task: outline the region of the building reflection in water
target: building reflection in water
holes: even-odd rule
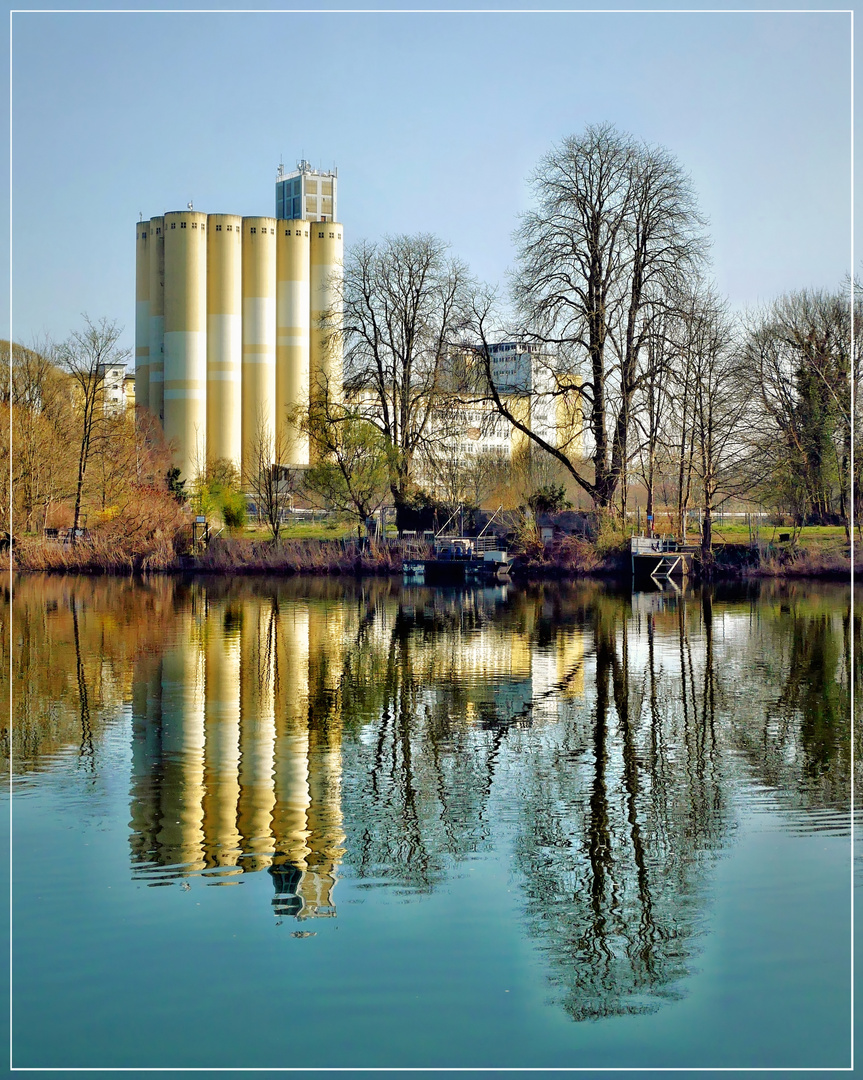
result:
[[[141,582],[32,576],[16,583],[14,634],[9,633],[9,598],[0,594],[0,648],[12,677],[13,722],[0,738],[20,786],[37,770],[72,767],[85,781],[117,770],[116,741],[132,710],[131,857],[134,877],[156,886],[194,876],[214,885],[237,885],[248,872],[265,871],[273,886],[273,912],[295,918],[334,915],[337,877],[349,872],[355,889],[393,888],[401,895],[433,891],[477,855],[506,858],[512,892],[564,1008],[576,1019],[653,1010],[659,1001],[682,994],[699,943],[713,862],[731,840],[742,793],[771,809],[780,808],[791,830],[848,832],[852,765],[851,693],[863,701],[860,619],[845,587],[767,584],[726,593],[623,595],[590,583],[459,590],[404,589],[395,581],[218,579],[189,585],[168,577]]]
[[[387,878],[407,871],[410,885],[429,887],[439,858],[421,852],[439,846],[425,835],[428,823],[417,818],[406,850],[404,830],[424,804],[427,785],[442,793],[441,779],[423,776],[427,761],[457,758],[453,730],[491,732],[491,750],[472,767],[456,766],[443,824],[451,835],[442,849],[455,856],[476,845],[465,841],[464,826],[480,837],[488,830],[483,811],[493,777],[496,751],[507,725],[555,719],[568,702],[584,696],[582,634],[555,633],[537,647],[544,619],[552,618],[541,602],[519,605],[516,624],[498,624],[507,599],[505,588],[448,593],[425,590],[406,596],[285,596],[282,592],[195,588],[178,593],[161,656],[147,651],[136,660],[133,682],[133,731],[130,845],[135,876],[157,886],[196,874],[217,885],[236,884],[243,874],[266,869],[274,882],[276,915],[302,918],[335,914],[334,889],[345,846],[342,800],[342,730],[345,716],[352,727],[352,755],[364,744],[355,732],[381,721],[395,745],[369,769],[377,800],[359,847],[358,875]],[[442,756],[428,758],[420,715],[432,716]],[[400,851],[417,849],[408,868],[389,845]],[[352,798],[362,802],[362,785],[352,778]]]
[[[524,921],[546,960],[562,1005],[575,1020],[654,1010],[660,1001],[680,995],[698,950],[711,867],[735,828],[734,792],[751,777],[793,797],[803,809],[835,809],[836,827],[846,827],[850,763],[849,692],[860,665],[851,665],[847,593],[828,601],[813,593],[716,602],[712,593],[622,596],[593,583],[465,590],[403,589],[393,583],[220,583],[177,592],[160,655],[149,645],[136,662],[133,691],[134,728],[131,849],[135,875],[155,885],[198,874],[213,884],[235,884],[248,872],[266,870],[273,882],[275,914],[300,918],[335,914],[334,888],[344,859],[358,888],[394,887],[402,894],[436,890],[462,860],[506,847]]]
[[[211,884],[234,884],[241,874],[266,869],[274,880],[274,913],[301,918],[335,914],[333,890],[344,847],[340,799],[341,763],[338,682],[333,685],[333,647],[339,645],[338,615],[311,604],[293,604],[283,611],[272,597],[244,597],[242,602],[198,596],[177,611],[173,639],[159,658],[149,654],[138,660],[133,687],[133,740],[130,838],[134,874],[154,886],[199,873]]]

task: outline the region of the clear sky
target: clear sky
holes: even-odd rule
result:
[[[114,319],[125,327],[124,345],[134,342],[134,241],[136,220],[187,206],[206,212],[273,215],[275,173],[281,159],[290,171],[302,156],[320,168],[339,167],[339,212],[347,240],[430,231],[447,240],[480,279],[502,283],[513,258],[512,230],[530,202],[529,175],[552,145],[592,123],[608,121],[650,143],[663,144],[690,174],[713,239],[713,272],[720,291],[737,307],[756,305],[792,288],[835,288],[851,267],[851,18],[847,12],[534,12],[230,13],[26,11],[12,15],[12,334],[26,344],[45,334],[61,338],[81,322],[81,313]],[[10,334],[7,311],[0,335]]]

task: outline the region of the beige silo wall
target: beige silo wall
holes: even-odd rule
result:
[[[237,215],[208,215],[207,224],[207,363],[206,402],[207,459],[210,463],[227,458],[239,470],[241,466],[241,438],[242,422],[241,391],[242,345],[242,218]]]
[[[342,343],[340,331],[341,325],[341,283],[343,275],[343,229],[341,223],[309,221],[310,237],[310,394],[313,398],[327,390],[332,398],[340,400],[342,392]],[[325,319],[328,325],[321,325]]]
[[[258,472],[258,460],[262,453],[272,463],[275,434],[275,422],[276,236],[277,219],[267,217],[243,218],[242,271],[242,465],[244,478],[248,478]]]
[[[150,218],[149,255],[149,354],[148,409],[158,419],[163,421],[164,413],[163,382],[164,376],[164,251],[165,234],[164,217]]]
[[[279,220],[277,224],[275,409],[277,438],[282,464],[308,465],[308,439],[298,427],[297,413],[308,409],[309,389],[310,269],[310,229],[315,223],[299,220]]]
[[[135,322],[135,396],[136,404],[149,408],[149,380],[150,306],[149,302],[150,280],[149,254],[150,248],[150,221],[140,221],[136,229],[136,299]]]
[[[192,480],[205,468],[206,432],[206,255],[207,250],[206,215],[192,210],[165,214],[164,416],[165,439],[175,444],[174,460],[187,482]]]

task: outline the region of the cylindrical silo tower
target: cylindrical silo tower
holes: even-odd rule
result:
[[[242,264],[242,468],[244,479],[257,475],[263,465],[270,466],[274,460],[275,426],[276,232],[277,220],[269,217],[247,217],[243,219]]]
[[[310,229],[315,223],[297,219],[277,221],[276,320],[276,352],[275,401],[277,444],[284,459],[281,464],[308,465],[308,440],[297,425],[297,413],[308,410],[309,392],[310,267]]]
[[[340,400],[342,391],[342,364],[343,354],[341,332],[343,261],[342,224],[329,221],[309,221],[310,244],[310,394],[312,398],[327,391],[332,399]]]
[[[207,219],[207,371],[206,404],[207,461],[213,463],[221,459],[229,460],[239,471],[241,465],[241,444],[242,296],[242,218],[234,215],[211,215]]]
[[[204,470],[206,461],[206,296],[207,215],[189,210],[165,214],[164,412],[164,431],[166,439],[175,444],[174,460],[184,479],[191,481]]]
[[[151,413],[160,421],[164,419],[163,392],[164,350],[164,263],[165,221],[164,217],[155,217],[150,219],[148,240],[149,248],[149,356],[148,407]]]
[[[150,285],[149,249],[150,239],[150,221],[142,221],[137,224],[136,235],[136,312],[135,335],[135,404],[149,408],[149,377],[150,307],[149,301]]]

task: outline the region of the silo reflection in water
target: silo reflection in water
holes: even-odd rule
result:
[[[179,640],[163,655],[161,687],[163,782],[161,804],[161,827],[156,837],[164,865],[181,865],[190,870],[202,869],[205,864],[203,856],[204,728],[204,655],[198,629],[190,613],[184,615]]]
[[[274,845],[271,827],[274,804],[273,762],[275,738],[274,694],[274,615],[270,603],[257,599],[246,604],[241,624],[240,697],[240,747],[238,827],[240,831],[244,865],[247,870],[259,870],[271,865]]]
[[[160,658],[149,654],[137,663],[133,684],[133,765],[130,842],[134,874],[156,885],[203,873],[211,884],[237,883],[241,874],[269,868],[275,889],[274,914],[301,918],[334,914],[333,888],[344,849],[340,797],[341,765],[338,691],[343,629],[341,615],[319,610],[310,620],[308,604],[291,605],[280,611],[273,597],[230,600],[210,596],[193,617],[187,610],[177,614],[177,633]],[[318,705],[310,709],[310,683]]]
[[[277,852],[270,870],[276,892],[273,902],[275,914],[301,917],[307,912],[299,889],[308,864],[309,846],[308,812],[310,803],[309,781],[308,684],[309,666],[308,605],[293,605],[278,614],[276,624],[276,690],[277,732],[275,746],[274,778],[276,799],[273,820]]]
[[[205,853],[207,866],[220,868],[237,867],[242,850],[240,834],[237,828],[237,809],[239,800],[240,724],[240,611],[230,604],[218,603],[209,606],[207,624],[205,706],[205,780],[204,813]]]

